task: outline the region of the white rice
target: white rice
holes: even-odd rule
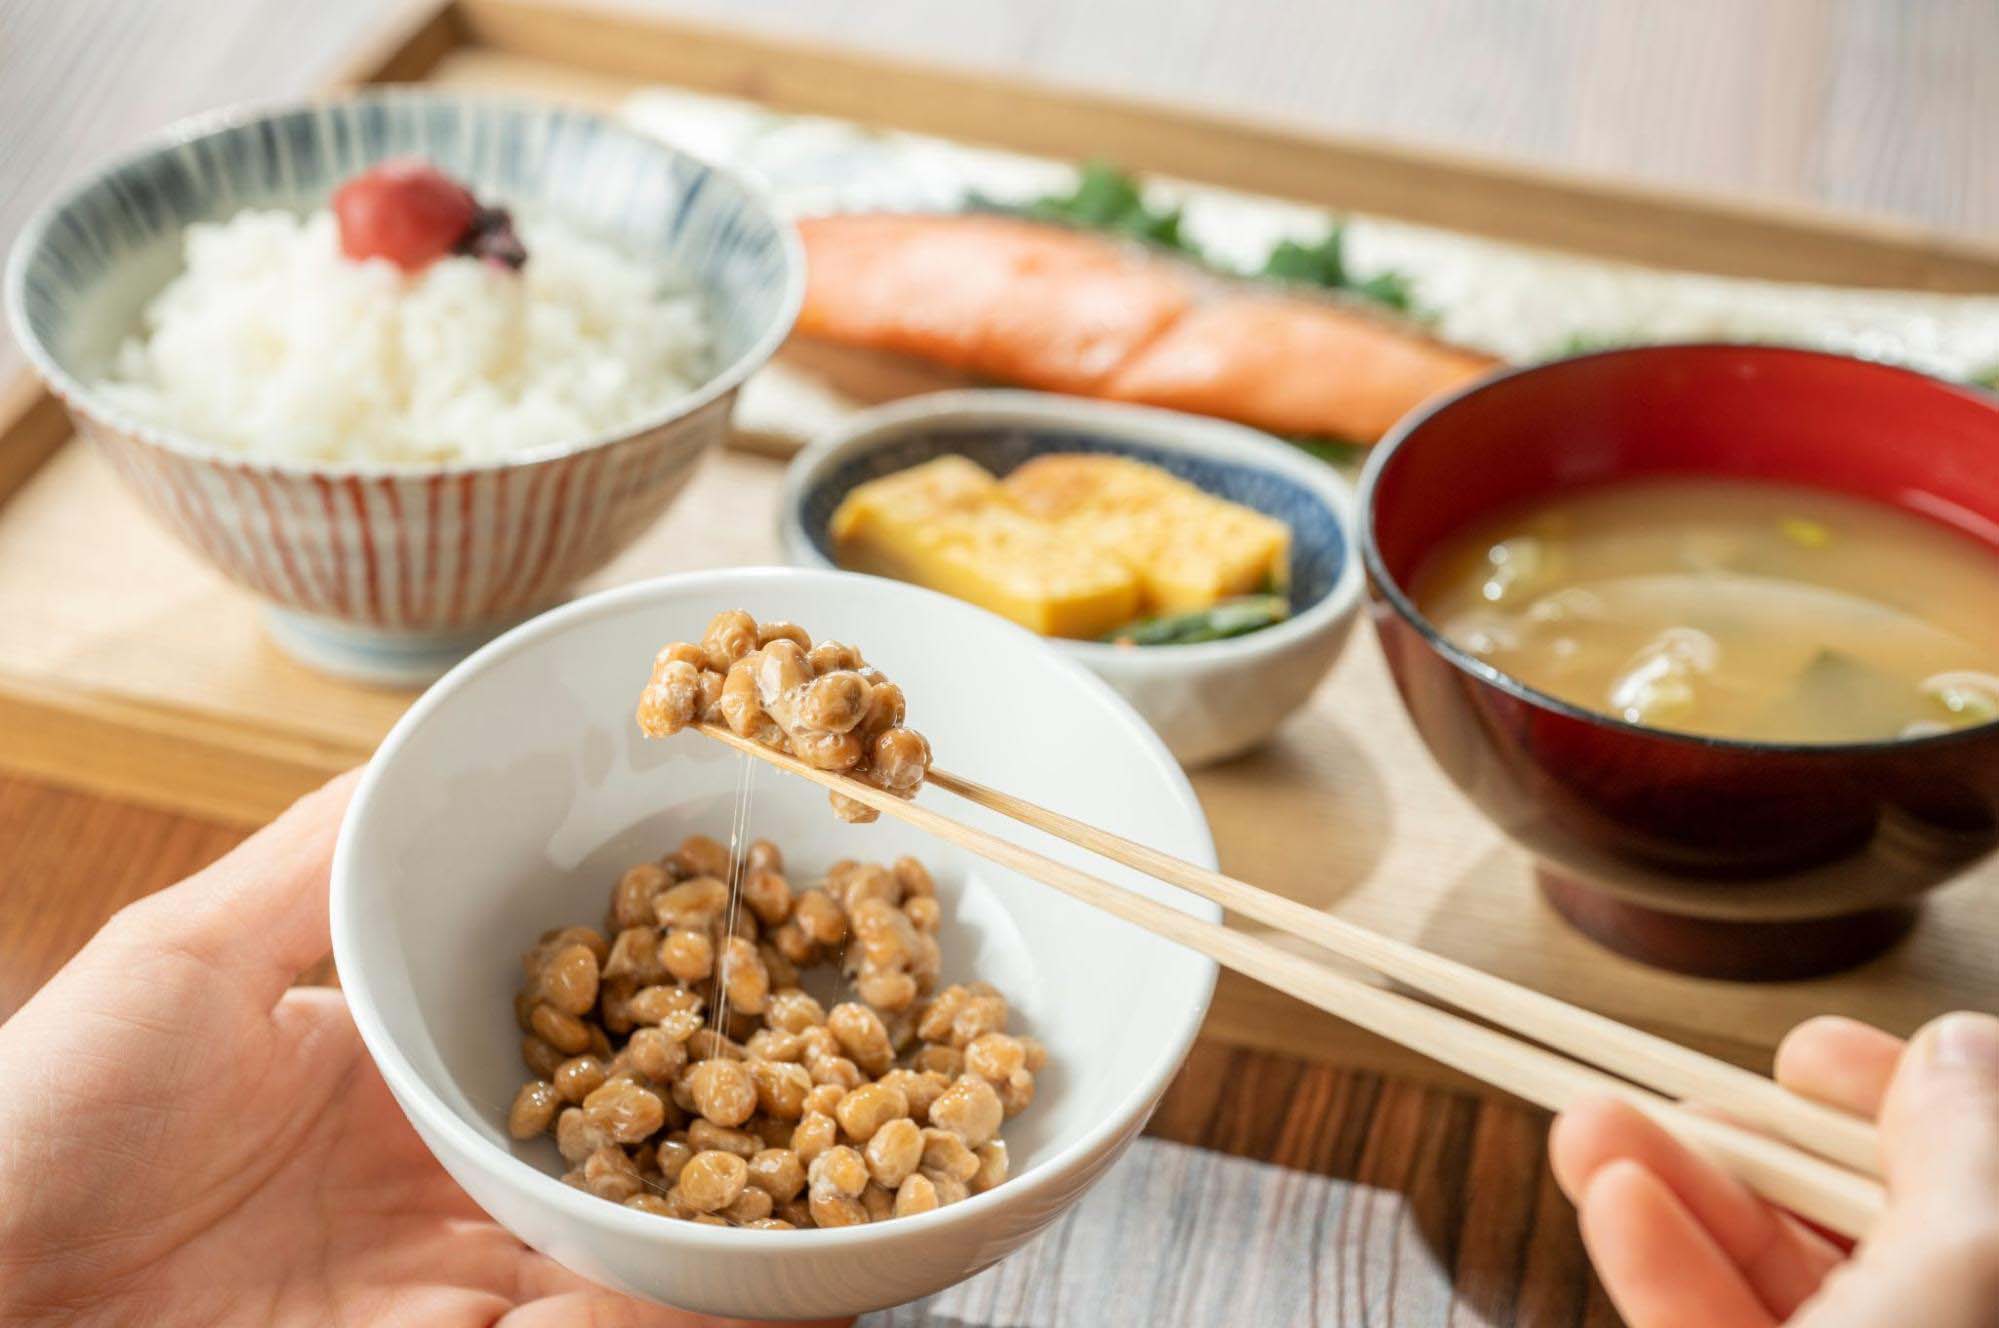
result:
[[[530,257],[518,274],[470,257],[447,257],[410,276],[385,260],[355,262],[340,255],[332,215],[245,211],[225,223],[192,225],[184,237],[185,269],[144,308],[142,333],[121,346],[103,389],[108,398],[142,420],[223,449],[277,461],[411,465],[491,460],[624,427],[696,387],[709,373],[710,337],[698,296],[668,290],[665,274],[550,218],[516,223]]]

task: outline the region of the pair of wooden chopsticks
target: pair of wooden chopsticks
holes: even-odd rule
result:
[[[1256,937],[1195,917],[849,777],[820,770],[711,723],[698,731],[1199,952],[1238,972],[1543,1107],[1559,1111],[1588,1096],[1617,1097],[1649,1115],[1765,1198],[1831,1230],[1856,1238],[1868,1232],[1884,1206],[1873,1124],[1792,1094],[1767,1078],[1141,845],[934,767],[927,782],[967,800],[1224,906],[1503,1027],[1511,1033],[1332,969]]]

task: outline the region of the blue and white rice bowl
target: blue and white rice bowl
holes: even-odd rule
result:
[[[235,110],[194,118],[90,176],[32,219],[11,255],[5,291],[14,331],[32,363],[157,519],[229,577],[264,599],[272,635],[291,652],[328,671],[380,681],[424,682],[495,632],[553,603],[647,528],[683,488],[701,454],[722,439],[737,390],[788,335],[803,294],[803,254],[795,232],[755,185],[646,135],[577,109],[416,89],[393,89],[269,109]],[[254,209],[312,212],[344,181],[377,162],[410,155],[428,159],[487,201],[560,219],[685,283],[708,311],[709,370],[692,389],[614,429],[482,459],[413,466],[351,461],[306,462],[231,448],[141,419],[102,384],[122,344],[140,328],[142,308],[179,272],[185,229]]]

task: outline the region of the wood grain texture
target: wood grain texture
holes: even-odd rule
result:
[[[1143,100],[837,50],[708,26],[668,23],[582,0],[457,0],[469,46],[452,52],[428,76],[456,86],[532,88],[549,95],[580,95],[610,110],[623,90],[656,83],[1055,159],[1105,158],[1135,169],[1505,240],[1654,265],[1740,276],[1952,291],[1987,291],[1999,282],[1999,251],[1990,244],[1868,218],[1830,216],[1606,180],[1586,180],[1533,166],[1242,121],[1178,98]]]
[[[1330,1275],[1329,1321],[1359,1324],[1613,1324],[1617,1322],[1571,1236],[1574,1216],[1545,1169],[1545,1115],[1509,1104],[1492,1104],[1382,1076],[1203,1043],[1184,1066],[1148,1130],[1154,1136],[1346,1181],[1354,1190],[1322,1226],[1340,1253]],[[1383,1292],[1393,1285],[1395,1305],[1385,1307]]]
[[[1971,232],[1999,225],[1999,176],[1981,139],[1999,116],[1999,83],[1990,77],[1990,53],[1999,42],[1999,9],[1980,0],[1781,0],[1748,6],[1731,0],[1576,0],[1434,0],[1229,3],[1225,0],[1032,0],[941,8],[926,0],[651,0],[621,7],[700,17],[772,34],[1079,87],[1174,101],[1265,119],[1728,194],[1894,215]]]
[[[1517,1323],[1542,1328],[1597,1328],[1617,1321],[1587,1268],[1571,1213],[1544,1166],[1546,1116],[1526,1108],[1368,1073],[1202,1042],[1193,1052],[1161,1104],[1147,1133],[1188,1149],[1139,1147],[1083,1206],[1012,1260],[936,1298],[863,1319],[868,1328],[1064,1325],[1108,1320],[1075,1317],[1113,1284],[1150,1304],[1149,1322],[1201,1325],[1235,1322],[1462,1326]],[[118,907],[200,869],[243,838],[241,830],[0,775],[0,851],[9,867],[0,901],[0,1021],[11,1015]],[[1236,1304],[1245,1284],[1275,1317],[1247,1319],[1201,1312],[1201,1307]],[[1225,1159],[1249,1159],[1272,1167],[1244,1168]]]
[[[1999,39],[1999,8],[1981,0],[1786,0],[1761,6],[1709,0],[1663,6],[1646,0],[1415,0],[1389,6],[1362,0],[1170,0],[1033,0],[950,6],[911,0],[626,0],[629,9],[747,26],[763,33],[1227,111],[1276,121],[1775,202],[1838,206],[1970,235],[1999,228],[1999,175],[1985,141],[1999,116],[1999,80],[1986,76]],[[359,0],[303,5],[271,0],[0,0],[0,226],[0,244],[9,244],[33,207],[94,163],[175,117],[224,103],[302,93],[344,68],[354,49],[418,0]],[[0,344],[0,381],[20,363],[10,341]]]

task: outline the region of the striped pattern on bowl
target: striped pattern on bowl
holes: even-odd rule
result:
[[[730,402],[725,396],[673,422],[628,438],[541,461],[445,471],[308,472],[219,457],[201,458],[149,445],[71,401],[72,414],[149,508],[174,534],[240,584],[287,609],[397,633],[458,633],[482,624],[505,624],[554,601],[571,583],[599,567],[640,533],[683,488],[699,455],[722,435]]]
[[[431,637],[455,651],[551,603],[634,539],[682,490],[702,452],[722,438],[736,391],[788,333],[802,289],[802,257],[790,226],[750,186],[675,149],[586,112],[412,90],[393,90],[323,103],[201,118],[105,169],[45,209],[26,229],[8,264],[7,301],[18,339],[76,420],[158,519],[225,574],[292,618],[313,622],[351,658],[310,661],[350,673],[408,672],[409,653]],[[92,389],[149,298],[178,270],[180,233],[191,221],[224,219],[247,207],[317,208],[340,182],[376,160],[422,154],[491,199],[564,217],[693,284],[708,308],[718,369],[698,391],[619,432],[522,453],[504,461],[417,469],[304,465],[239,456],[137,421],[104,403]]]

